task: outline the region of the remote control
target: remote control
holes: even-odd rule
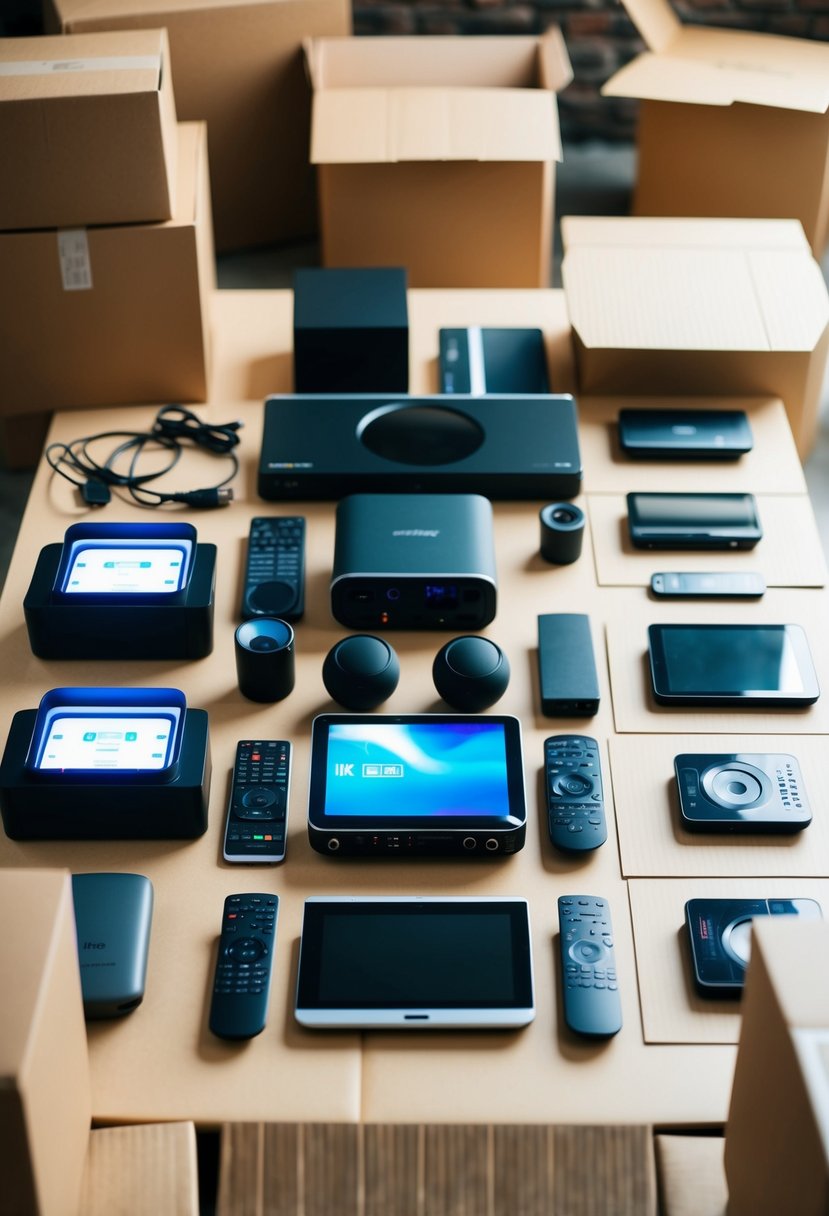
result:
[[[607,835],[599,750],[596,740],[590,737],[578,735],[560,735],[549,737],[545,742],[545,786],[550,840],[555,847],[570,852],[590,851],[605,843]]]
[[[253,1037],[263,1030],[266,1022],[274,947],[278,899],[275,895],[259,893],[229,895],[225,900],[209,1021],[209,1027],[213,1034],[226,1039],[244,1039]]]
[[[256,517],[251,521],[248,545],[241,616],[245,620],[259,616],[273,616],[288,621],[298,620],[304,613],[304,562],[305,518],[300,516]]]
[[[227,862],[254,863],[258,862],[275,863],[285,859],[286,836],[291,764],[291,744],[283,740],[243,740],[238,741],[226,821],[223,855]]]
[[[608,1037],[621,1030],[622,1018],[615,963],[610,913],[607,901],[591,896],[576,895],[559,897],[558,902],[563,989],[564,1016],[568,1027],[577,1034]]]

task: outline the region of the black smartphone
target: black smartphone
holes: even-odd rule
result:
[[[528,394],[546,394],[551,392],[543,333],[539,328],[485,328],[473,326],[464,328],[440,328],[439,333],[440,392],[479,395],[499,393]]]
[[[651,681],[656,702],[670,706],[795,707],[811,704],[819,698],[820,691],[806,636],[801,626],[790,624],[701,624],[654,624],[648,628]]]
[[[619,412],[618,422],[620,446],[625,453],[636,458],[720,460],[735,460],[753,448],[753,439],[747,415],[738,410],[624,409]]]
[[[656,572],[651,577],[651,590],[654,596],[661,598],[760,598],[766,591],[765,577],[756,572]]]
[[[745,550],[753,548],[763,536],[755,500],[751,493],[629,493],[627,497],[628,522],[631,541],[635,547],[645,549],[690,549],[707,550],[736,549]]]

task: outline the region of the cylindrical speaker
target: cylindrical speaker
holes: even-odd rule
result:
[[[347,709],[362,711],[372,710],[386,700],[396,689],[400,674],[399,660],[395,651],[385,640],[372,635],[352,635],[335,644],[324,660],[322,676],[325,687],[332,699]]]
[[[509,663],[503,651],[493,642],[477,635],[467,635],[449,641],[437,654],[433,664],[433,681],[440,696],[452,707],[464,712],[477,712],[490,706],[500,699],[508,685],[510,673]]]
[[[576,561],[581,553],[584,533],[585,517],[581,509],[569,503],[553,503],[543,507],[540,512],[540,553],[543,559],[552,564],[570,564]]]
[[[241,693],[250,700],[266,703],[276,702],[287,697],[294,687],[295,675],[294,631],[290,625],[279,618],[261,617],[243,623],[235,630],[235,652],[238,682]]]

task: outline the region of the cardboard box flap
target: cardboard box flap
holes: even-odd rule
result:
[[[792,1027],[829,1028],[829,929],[825,920],[806,921],[795,917],[781,916],[758,919],[752,926],[753,945],[762,956],[762,965],[767,974],[785,1022]],[[751,984],[750,971],[746,983]],[[826,915],[825,903],[822,911]]]
[[[88,95],[107,95],[125,93],[147,93],[159,91],[168,60],[166,33],[162,29],[33,38],[3,39],[0,48],[0,101],[12,101]]]
[[[823,113],[829,108],[829,47],[794,38],[695,28],[679,29],[671,42],[654,53],[646,52],[622,68],[603,86],[602,95],[727,107],[738,102],[806,112]]]
[[[682,29],[681,23],[667,0],[621,0],[628,14],[648,47],[656,51],[663,51]]]
[[[315,94],[312,120],[311,162],[320,164],[458,160],[491,161],[547,161],[561,158],[555,99],[549,91],[528,89],[404,88],[329,88]]]
[[[561,221],[565,255],[561,271],[572,326],[585,347],[648,350],[711,350],[810,351],[829,321],[829,298],[818,267],[810,255],[801,227],[796,221],[571,219]]]
[[[572,70],[560,30],[553,28],[542,37],[469,37],[451,36],[335,38],[306,39],[303,43],[308,74],[314,90],[353,88],[431,87],[442,86],[454,88],[532,88],[561,89],[572,79]]]
[[[823,1149],[824,1158],[829,1158],[829,1027],[797,1028],[792,1033],[792,1041],[799,1060],[802,1075],[805,1081],[816,1126],[819,1132]]]

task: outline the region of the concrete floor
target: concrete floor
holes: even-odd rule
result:
[[[568,147],[557,175],[557,215],[624,214],[628,211],[631,188],[635,174],[635,151],[629,146],[588,143]],[[217,266],[219,288],[286,288],[291,286],[293,272],[296,268],[318,265],[318,248],[313,242],[295,246],[263,249],[219,257]],[[829,377],[823,395],[823,423],[818,442],[804,470],[825,549],[829,557]],[[5,577],[32,479],[31,473],[11,473],[0,470],[0,587]],[[560,286],[560,240],[556,229],[553,278],[554,284]],[[824,275],[829,279],[829,258],[828,254],[823,264]]]

